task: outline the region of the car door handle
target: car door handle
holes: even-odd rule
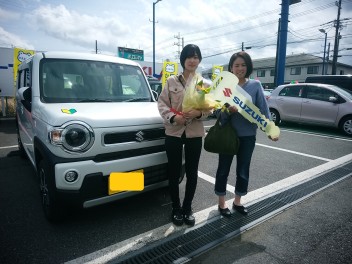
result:
[[[303,101],[303,103],[311,104],[311,103],[308,99],[307,101]]]

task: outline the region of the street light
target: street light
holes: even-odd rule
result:
[[[326,57],[325,59],[326,55],[325,57],[326,50],[327,34],[327,32],[323,29],[319,29],[319,31],[325,34],[325,38],[324,49],[323,64],[322,70],[322,74],[323,76],[325,72],[324,68],[325,70],[325,65]]]
[[[155,2],[153,2],[153,78],[155,74],[155,5],[159,2],[163,0],[158,0]]]

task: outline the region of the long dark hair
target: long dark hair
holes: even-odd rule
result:
[[[184,64],[186,59],[189,58],[193,57],[196,54],[201,62],[202,58],[201,52],[198,46],[194,44],[187,44],[183,49],[180,55],[180,62],[182,67],[185,68]]]
[[[245,77],[246,78],[247,78],[252,74],[253,70],[253,63],[251,58],[249,54],[243,51],[235,53],[231,56],[228,66],[228,71],[231,72],[234,61],[239,57],[240,57],[244,60],[247,67],[247,71]]]

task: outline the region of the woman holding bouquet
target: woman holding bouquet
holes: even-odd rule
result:
[[[241,204],[241,197],[247,194],[249,178],[249,174],[251,159],[255,146],[256,139],[257,125],[250,122],[237,112],[237,107],[226,105],[228,111],[216,111],[217,116],[222,124],[229,122],[236,129],[240,144],[237,156],[236,175],[235,194],[235,198],[232,204],[232,209],[246,216],[249,210]],[[228,71],[236,75],[239,80],[238,86],[246,92],[253,104],[257,106],[263,115],[269,119],[270,115],[266,100],[264,96],[262,87],[259,81],[248,79],[253,69],[253,64],[251,58],[247,53],[242,51],[232,55],[229,62]],[[215,193],[218,197],[218,209],[221,215],[227,217],[231,216],[231,212],[227,207],[225,203],[225,198],[227,181],[234,155],[219,154],[219,161],[216,176]],[[277,141],[278,137],[270,140]]]
[[[191,207],[196,188],[198,175],[198,167],[202,146],[202,138],[205,134],[202,120],[206,119],[211,111],[203,111],[195,109],[188,109],[185,113],[182,108],[182,103],[186,89],[192,89],[195,87],[187,87],[185,83],[189,83],[188,78],[192,79],[202,59],[202,55],[198,46],[191,44],[184,47],[180,55],[180,62],[183,69],[182,74],[171,76],[168,79],[158,99],[158,108],[161,116],[164,120],[166,138],[165,141],[166,152],[168,159],[168,173],[170,194],[172,203],[172,212],[171,216],[172,222],[176,225],[181,225],[184,223],[191,226],[195,225],[195,219]],[[184,145],[185,157],[186,185],[184,199],[181,207],[179,193],[179,185],[178,180],[181,174],[182,166],[183,147]]]

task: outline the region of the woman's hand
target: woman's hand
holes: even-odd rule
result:
[[[179,115],[177,114],[174,118],[174,122],[178,125],[185,125],[186,121],[186,120],[183,115]]]
[[[200,110],[197,110],[193,109],[187,112],[183,112],[183,116],[187,119],[190,119],[197,118],[201,117],[202,113]]]
[[[278,141],[279,139],[279,137],[273,138],[270,136],[268,136],[269,139],[273,141]]]
[[[229,106],[228,109],[231,114],[234,113],[238,112],[238,110],[236,106]]]

